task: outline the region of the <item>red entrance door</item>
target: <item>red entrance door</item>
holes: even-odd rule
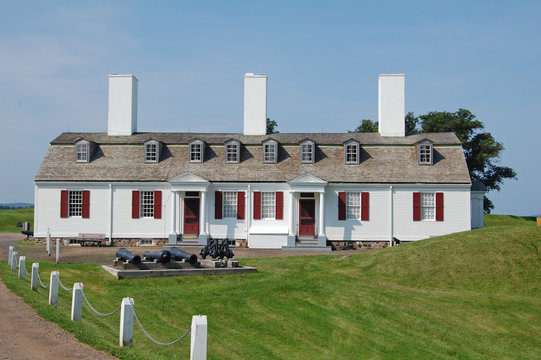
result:
[[[315,199],[299,199],[299,236],[315,236]]]
[[[185,198],[184,201],[185,206],[184,207],[184,234],[199,234],[199,198]]]

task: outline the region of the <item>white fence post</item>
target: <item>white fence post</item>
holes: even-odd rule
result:
[[[12,259],[12,255],[14,250],[14,246],[9,246],[8,262],[8,266],[11,268]]]
[[[121,306],[120,324],[119,341],[119,345],[122,347],[132,347],[133,329],[133,317],[134,317],[131,305],[131,303],[134,300],[130,298],[123,298]]]
[[[18,275],[19,279],[24,280],[25,280],[26,268],[26,257],[24,256],[20,256],[19,258],[19,262]]]
[[[58,237],[56,240],[56,263],[58,264],[60,259],[60,255],[59,253],[60,245],[59,247],[60,241],[60,240]]]
[[[35,291],[39,290],[38,289],[39,273],[38,274],[39,268],[39,263],[34,263],[32,264],[31,283],[31,289]]]
[[[206,360],[207,356],[207,316],[202,315],[195,316],[195,314],[192,318],[191,333],[191,341],[190,356],[190,360]]]
[[[83,283],[75,283],[73,287],[72,301],[71,316],[71,320],[80,322],[81,321],[82,313],[82,306],[83,300],[82,296],[83,288]]]
[[[17,271],[17,267],[18,253],[17,251],[13,251],[12,253],[11,264],[11,269],[14,273],[15,272]]]
[[[49,231],[47,232],[46,245],[46,251],[49,256],[50,256],[52,251],[51,246],[51,235]]]
[[[58,295],[58,288],[59,272],[57,271],[52,271],[50,276],[49,295],[49,305],[51,305],[55,307],[57,307]]]

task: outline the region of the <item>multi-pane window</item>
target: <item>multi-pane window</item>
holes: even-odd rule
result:
[[[81,142],[76,145],[76,161],[79,162],[88,162],[89,154],[89,144],[86,142]]]
[[[154,216],[154,191],[141,191],[140,194],[140,216],[143,217],[153,218]]]
[[[356,144],[347,144],[345,148],[345,159],[346,163],[350,164],[353,163],[358,163],[358,145]]]
[[[264,162],[269,163],[275,163],[277,158],[276,153],[277,153],[276,149],[277,147],[275,142],[268,142],[263,145],[264,155]]]
[[[82,191],[71,191],[71,189],[68,193],[68,205],[69,203],[68,212],[68,216],[82,216]]]
[[[421,219],[424,220],[434,220],[435,218],[435,193],[431,192],[424,192],[420,194],[421,196]]]
[[[230,142],[225,145],[226,147],[226,162],[231,163],[238,163],[239,158],[238,160],[239,147],[238,143],[234,142]]]
[[[419,147],[419,163],[422,164],[431,164],[432,162],[432,146],[430,145],[424,144],[420,144]]]
[[[223,218],[237,218],[237,192],[223,192]]]
[[[190,162],[201,162],[202,160],[202,144],[199,142],[195,142],[190,144]]]
[[[261,219],[275,219],[276,217],[276,193],[274,192],[262,192],[261,195]]]
[[[150,142],[145,144],[145,162],[157,162],[158,150],[158,144],[154,142]]]
[[[313,161],[313,144],[308,142],[306,143],[302,143],[301,146],[301,162],[305,162],[312,163]]]
[[[346,218],[349,219],[359,219],[361,214],[361,212],[360,193],[347,193],[346,196]]]

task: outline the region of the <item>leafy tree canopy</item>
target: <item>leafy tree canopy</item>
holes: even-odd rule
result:
[[[278,126],[277,122],[274,120],[269,119],[271,118],[267,118],[266,121],[266,134],[271,134],[278,133],[280,132],[276,130]]]
[[[454,132],[462,143],[463,148],[468,168],[472,182],[480,182],[490,191],[494,190],[499,191],[504,179],[508,178],[517,179],[517,174],[512,168],[498,165],[500,154],[504,149],[503,144],[495,140],[491,133],[483,131],[485,126],[468,110],[459,108],[456,112],[431,112],[416,117],[411,111],[406,116],[406,136],[421,132],[425,133],[438,132]],[[377,132],[379,123],[364,118],[360,125],[352,132]],[[494,207],[492,201],[485,196],[484,201],[484,212],[489,213]]]

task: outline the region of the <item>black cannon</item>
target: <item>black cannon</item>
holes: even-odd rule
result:
[[[197,261],[197,256],[194,254],[190,254],[182,250],[175,247],[173,247],[169,249],[170,254],[173,259],[178,261],[183,260],[185,260],[191,264],[195,264]]]
[[[136,265],[140,263],[141,263],[141,257],[138,255],[134,254],[126,249],[125,248],[121,248],[117,250],[116,255],[117,258],[125,261],[129,261],[134,264]]]
[[[218,258],[223,259],[224,257],[231,258],[235,255],[233,253],[229,247],[229,241],[226,237],[220,244],[218,239],[211,239],[208,245],[201,250],[200,255],[204,259],[209,255],[214,259]]]
[[[169,251],[165,250],[162,250],[154,252],[145,251],[143,255],[148,260],[154,260],[159,263],[166,264],[164,263],[169,263],[171,259],[171,254]]]

